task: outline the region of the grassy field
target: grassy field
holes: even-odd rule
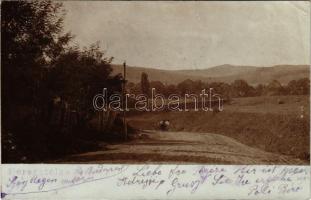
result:
[[[247,145],[267,151],[288,155],[305,160],[309,160],[309,137],[310,123],[309,119],[310,113],[309,96],[263,96],[261,97],[253,97],[233,99],[230,104],[224,104],[224,111],[216,113],[200,111],[196,112],[192,111],[186,112],[149,112],[143,113],[139,112],[133,113],[128,118],[130,125],[138,129],[157,129],[159,120],[167,119],[171,121],[170,131],[208,132],[225,135],[235,139]]]

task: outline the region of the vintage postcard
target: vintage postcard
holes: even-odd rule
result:
[[[310,199],[310,1],[155,1],[46,1],[1,1],[1,198],[6,199],[214,199]]]

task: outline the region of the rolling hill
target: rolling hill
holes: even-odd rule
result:
[[[127,79],[131,82],[137,83],[140,82],[141,77],[141,73],[145,72],[146,74],[147,72],[150,81],[161,81],[162,83],[171,84],[176,84],[183,81],[187,79],[196,80],[206,80],[206,77],[196,74],[193,75],[177,71],[169,70],[163,70],[151,68],[135,67],[131,66],[127,67]],[[114,65],[112,66],[113,70],[113,74],[123,73],[123,67],[120,65]]]
[[[242,66],[239,66],[226,64],[205,69],[191,70],[164,70],[149,68],[137,67],[133,67],[129,66],[127,69],[127,79],[131,82],[136,83],[140,81],[141,73],[144,72],[148,74],[150,81],[160,81],[167,84],[176,84],[187,79],[196,80],[200,80],[210,82],[220,81],[222,82],[231,83],[235,80],[240,79],[246,80],[250,84],[254,85],[259,84],[265,84],[273,80],[277,80],[283,84],[286,84],[290,81],[309,77],[310,71],[310,66],[306,65],[277,65],[270,67]],[[121,65],[113,65],[113,74],[122,73],[122,69],[123,69]]]

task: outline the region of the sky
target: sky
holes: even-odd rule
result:
[[[118,64],[126,61],[128,65],[164,69],[200,69],[225,64],[260,66],[270,66],[280,64],[310,64],[310,7],[309,2],[260,2],[256,1],[246,2],[144,2],[124,1],[120,2],[106,1],[74,1],[63,3],[67,12],[64,24],[65,29],[75,35],[74,42],[82,47],[99,42],[106,55],[115,57],[114,63]]]

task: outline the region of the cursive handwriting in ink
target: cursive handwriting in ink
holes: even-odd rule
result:
[[[12,176],[14,177],[11,177],[6,185],[6,187],[10,190],[23,191],[26,187],[28,183],[28,181],[22,179],[17,176]]]
[[[144,165],[144,166],[136,168],[138,169],[135,172],[128,176],[124,176],[118,179],[117,186],[133,186],[137,185],[142,186],[142,189],[146,189],[148,187],[153,187],[154,189],[158,189],[163,183],[164,185],[165,180],[160,177],[162,175],[161,166],[159,165],[155,167]]]
[[[46,184],[52,183],[56,183],[57,181],[57,179],[55,178],[44,178],[46,177],[40,178],[36,176],[34,176],[30,179],[30,183],[36,184],[38,185],[38,189],[41,191]]]
[[[271,190],[268,184],[264,184],[260,185],[254,185],[251,187],[249,192],[248,195],[256,195],[254,196],[262,195],[266,195],[271,193]]]

